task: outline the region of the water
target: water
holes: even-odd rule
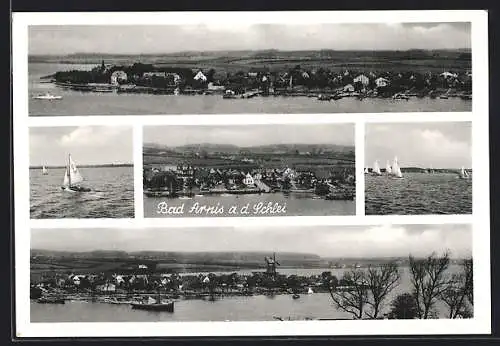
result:
[[[65,168],[57,168],[49,169],[49,175],[42,175],[41,169],[30,169],[30,215],[32,219],[57,218],[130,218],[134,217],[133,167],[105,167],[87,168],[78,168],[85,180],[81,185],[92,188],[92,192],[74,193],[66,192],[61,189]]]
[[[252,217],[261,216],[317,216],[340,215],[355,215],[355,201],[339,201],[319,199],[313,199],[313,194],[294,194],[286,195],[282,193],[272,193],[270,194],[223,195],[213,196],[196,196],[191,199],[171,199],[158,197],[148,197],[144,196],[144,213],[145,217],[205,217],[209,216],[232,217],[241,217],[248,216]],[[286,212],[266,213],[262,213],[265,208],[258,208],[259,202],[264,206],[277,204]],[[183,204],[184,206],[181,214],[173,214],[161,213],[163,204],[161,203],[166,203],[168,211],[169,207],[180,208]],[[217,210],[223,209],[221,213],[214,214],[203,212],[197,212],[196,202],[200,208],[204,205],[208,207],[213,206]],[[248,214],[241,213],[241,209],[248,204]],[[230,213],[230,208],[236,205],[236,213]],[[278,207],[273,210],[278,211]]]
[[[403,179],[394,179],[384,176],[378,176],[365,175],[365,206],[366,214],[372,215],[389,214],[472,214],[472,181],[459,179],[456,174],[451,174],[441,173],[437,174],[405,173]]]
[[[126,304],[120,305],[74,301],[67,301],[65,305],[31,303],[30,307],[31,317],[31,322],[131,322],[206,321],[272,321],[274,316],[279,316],[285,319],[324,318],[328,319],[350,319],[352,315],[336,309],[328,293],[315,293],[310,295],[301,294],[299,299],[295,300],[289,295],[237,297],[224,297],[215,301],[195,300],[177,300],[175,304],[175,312],[173,313],[132,310],[130,306]],[[388,312],[391,300],[397,295],[411,290],[410,279],[407,268],[401,268],[401,283],[389,294],[382,312]],[[340,279],[343,269],[318,269],[313,271],[318,275],[325,271],[330,271]],[[436,305],[439,317],[445,318],[446,310],[441,302]],[[310,275],[311,269],[299,269],[294,271],[300,275]],[[458,266],[450,266],[450,273],[457,270]]]
[[[52,84],[40,83],[40,77],[52,74],[55,72],[76,69],[91,69],[96,65],[71,65],[44,63],[29,63],[29,114],[35,116],[80,115],[107,115],[204,114],[266,113],[281,114],[313,113],[362,113],[395,112],[464,112],[472,110],[472,101],[453,98],[446,99],[412,98],[408,100],[376,99],[368,98],[360,101],[354,98],[344,98],[340,100],[327,102],[307,97],[258,97],[250,99],[224,99],[219,95],[198,95],[194,96],[180,95],[176,96],[171,95],[128,94],[83,92],[61,89]],[[47,92],[63,96],[62,100],[50,101],[33,99],[32,96]]]

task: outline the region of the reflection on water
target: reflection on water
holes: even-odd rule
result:
[[[355,215],[355,201],[342,201],[328,200],[316,198],[311,194],[291,194],[287,195],[282,193],[263,193],[261,194],[202,196],[196,196],[191,199],[174,199],[150,197],[144,197],[144,217],[195,217],[218,216],[222,217],[291,216],[317,216],[340,215]],[[211,207],[213,212],[207,212],[202,206]],[[240,212],[247,206],[248,214]],[[236,213],[230,212],[232,206]],[[172,212],[167,213],[170,207]],[[179,214],[174,212],[179,210]]]
[[[461,180],[456,174],[438,173],[434,174],[412,173],[405,173],[403,179],[394,179],[384,176],[365,175],[365,206],[366,214],[372,215],[391,214],[472,214],[472,180]]]

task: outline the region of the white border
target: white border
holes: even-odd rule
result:
[[[476,334],[491,334],[490,298],[489,209],[488,97],[488,36],[486,11],[367,11],[334,12],[323,11],[319,12],[239,12],[119,13],[13,13],[13,73],[15,198],[16,252],[16,336],[23,337],[138,336],[233,336],[342,335]],[[244,218],[245,225],[347,225],[473,223],[473,233],[475,317],[470,320],[347,321],[232,322],[108,323],[30,323],[29,310],[29,248],[30,228],[122,227],[133,230],[142,227],[156,227],[235,226],[243,220],[236,218],[181,218],[163,219],[143,219],[142,201],[142,148],[138,145],[142,140],[141,125],[261,124],[270,123],[327,123],[356,122],[357,199],[364,199],[364,191],[359,192],[364,180],[359,164],[365,147],[359,143],[365,122],[473,121],[473,206],[473,215],[391,216],[359,216]],[[28,117],[28,82],[27,59],[28,25],[68,25],[87,24],[124,25],[220,24],[297,23],[301,24],[340,23],[453,22],[464,21],[471,22],[473,79],[474,91],[472,113],[410,113],[275,115],[216,115],[122,116]],[[27,126],[79,126],[84,125],[132,125],[134,129],[134,161],[135,219],[57,220],[29,220],[29,138]],[[357,210],[364,208],[357,202]]]

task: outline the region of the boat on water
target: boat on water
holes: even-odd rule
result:
[[[37,299],[37,303],[44,304],[65,304],[65,300],[64,298],[56,297],[51,297],[45,296],[47,297],[39,297],[41,298]]]
[[[369,174],[369,172],[368,168],[364,168],[364,174]]]
[[[406,96],[408,95],[398,93],[398,94],[393,95],[393,99],[409,100],[409,96]]]
[[[318,100],[323,101],[329,101],[331,100],[331,96],[330,95],[320,94],[319,94],[317,98]]]
[[[459,178],[462,179],[470,179],[470,175],[464,167],[462,166],[461,170],[460,171]]]
[[[397,157],[395,157],[393,163],[391,171],[391,176],[394,178],[403,178],[403,177],[398,161]]]
[[[308,289],[308,293],[307,291],[308,294],[313,294],[314,292],[310,286]]]
[[[292,297],[294,299],[299,299],[300,297],[300,295],[298,294],[293,294]]]
[[[373,165],[372,172],[373,175],[378,176],[382,175],[380,168],[380,166],[378,160],[376,160]]]
[[[92,189],[78,185],[85,180],[80,173],[75,163],[72,159],[70,154],[69,154],[66,168],[64,176],[63,183],[61,187],[63,191],[72,192],[88,192]]]
[[[53,95],[48,92],[44,94],[40,94],[33,97],[33,99],[42,100],[58,100],[62,99],[62,96],[58,95]]]
[[[174,313],[174,301],[171,300],[167,301],[162,301],[160,293],[156,300],[150,296],[146,302],[139,302],[141,301],[131,303],[132,309],[152,311],[161,311]]]
[[[44,166],[42,166],[42,175],[48,175],[48,171],[46,167]]]
[[[392,170],[389,160],[386,161],[386,166],[385,171],[387,175],[390,175],[392,171]]]

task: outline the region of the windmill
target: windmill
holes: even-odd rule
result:
[[[276,257],[274,252],[273,255],[273,257],[265,257],[266,265],[266,274],[273,277],[274,278],[276,277],[277,273],[276,267],[280,265],[280,263],[276,261]]]

